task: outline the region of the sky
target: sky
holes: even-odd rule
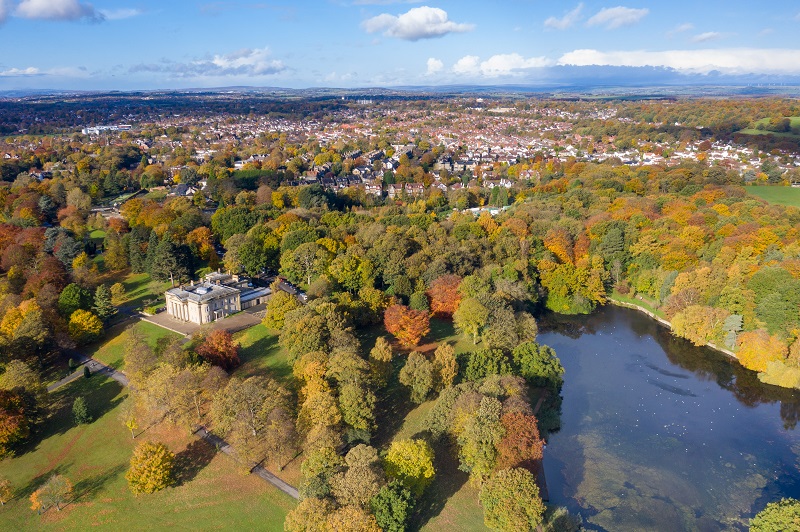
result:
[[[741,83],[800,82],[800,2],[793,0],[678,0],[664,1],[592,0],[559,2],[538,0],[287,0],[274,2],[199,0],[0,0],[0,90],[29,89],[131,90],[242,86],[346,88],[463,85],[537,85],[583,83],[716,83],[734,80]]]

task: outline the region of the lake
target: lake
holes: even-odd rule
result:
[[[726,356],[675,337],[664,327],[635,310],[608,306],[588,316],[568,317],[549,315],[540,324],[539,342],[554,347],[566,370],[560,431],[549,436],[544,462],[551,504],[563,505],[583,517],[588,530],[702,530],[746,530],[749,519],[769,502],[784,496],[800,498],[800,432],[795,428],[800,414],[800,393],[760,383],[754,372],[744,369]]]

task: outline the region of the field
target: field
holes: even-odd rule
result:
[[[766,130],[757,129],[758,124],[763,124],[766,126],[769,122],[770,118],[765,118],[756,122],[755,127],[743,129],[737,132],[739,133],[751,135],[772,135],[779,137],[800,138],[791,132],[773,132]],[[800,117],[788,117],[790,120],[792,128],[800,127]]]
[[[133,323],[128,321],[106,329],[105,337],[99,342],[86,347],[82,351],[89,356],[98,360],[115,369],[122,369],[124,365],[123,361],[125,336],[125,330]],[[148,322],[140,321],[138,326],[147,339],[148,343],[151,347],[155,347],[157,340],[164,337],[178,338],[180,335]]]
[[[767,201],[770,203],[788,206],[792,206],[800,208],[800,188],[780,186],[749,186],[745,189],[750,195],[758,197]]]
[[[93,527],[110,530],[133,529],[240,529],[283,530],[284,515],[294,506],[294,501],[254,476],[244,476],[236,472],[236,466],[226,457],[184,431],[161,425],[154,428],[140,429],[135,442],[119,419],[119,412],[128,395],[116,382],[98,377],[79,380],[59,390],[54,396],[61,408],[20,455],[0,462],[0,476],[10,480],[15,490],[14,499],[0,509],[3,530],[83,530]],[[124,476],[134,445],[143,439],[153,439],[164,442],[176,453],[180,467],[178,485],[154,494],[135,496],[129,491]],[[30,509],[29,495],[54,472],[67,476],[74,486],[74,499],[61,512],[51,509],[40,516]],[[85,396],[98,419],[89,425],[75,426],[71,416],[71,404],[76,396]]]

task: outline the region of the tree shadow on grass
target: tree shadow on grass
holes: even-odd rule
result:
[[[213,459],[217,452],[215,448],[204,440],[195,440],[188,444],[184,450],[176,454],[175,467],[175,477],[177,486],[185,484],[193,480],[199,472],[207,466]]]
[[[73,496],[70,503],[83,502],[88,502],[96,492],[102,488],[107,483],[116,479],[119,475],[123,473],[126,468],[125,464],[119,464],[111,468],[98,474],[82,480],[75,484],[73,490]]]
[[[38,489],[52,476],[58,474],[63,474],[68,470],[69,470],[72,464],[59,464],[53,469],[39,475],[33,478],[25,485],[15,489],[14,492],[14,498],[19,500],[28,499],[33,492]]]
[[[88,379],[80,378],[62,387],[50,396],[51,401],[49,409],[51,413],[42,423],[38,425],[28,441],[17,449],[18,456],[37,449],[41,442],[55,435],[62,435],[76,426],[72,411],[73,402],[78,397],[84,397],[93,420],[97,420],[122,402],[125,398],[118,395],[122,389],[121,385],[112,379],[95,376]]]
[[[433,481],[426,489],[422,498],[416,505],[414,515],[409,525],[409,530],[414,531],[420,530],[432,519],[438,516],[445,507],[449,499],[462,488],[469,478],[468,474],[458,469],[458,460],[455,454],[455,450],[443,439],[431,443],[435,453],[434,465],[436,473]],[[414,434],[414,438],[425,437],[427,433]]]
[[[389,444],[403,425],[410,412],[420,405],[410,402],[408,389],[397,381],[397,376],[399,369],[396,367],[388,385],[382,393],[378,391],[379,402],[376,410],[377,428],[372,441],[372,445],[379,448]],[[396,360],[394,366],[400,366]]]

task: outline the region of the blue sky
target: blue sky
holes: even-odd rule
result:
[[[99,0],[0,0],[0,90],[26,88],[83,89],[148,89],[244,85],[294,87],[358,87],[465,84],[540,84],[592,76],[605,69],[622,78],[639,66],[666,69],[671,79],[717,80],[736,75],[737,79],[800,79],[800,3],[794,1],[712,0],[551,2],[539,0],[455,0],[451,1],[351,0],[237,1]]]

